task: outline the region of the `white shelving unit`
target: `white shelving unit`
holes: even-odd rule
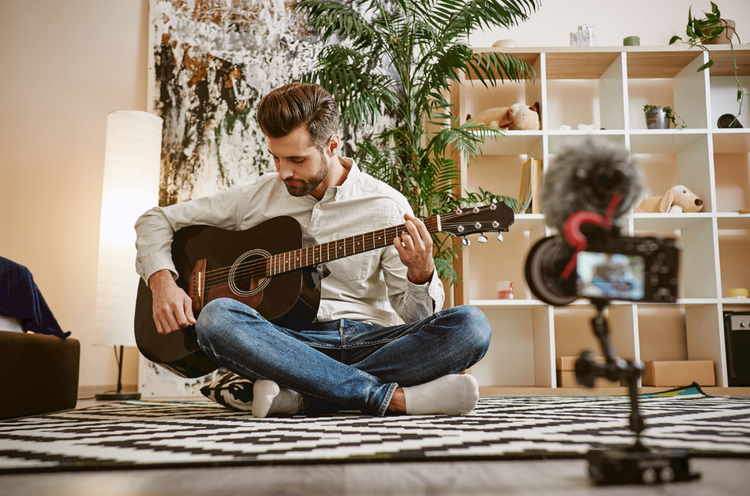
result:
[[[729,288],[750,286],[750,215],[733,212],[750,206],[750,102],[747,98],[740,119],[745,129],[717,129],[716,121],[721,114],[738,112],[731,54],[726,46],[712,47],[715,64],[709,71],[696,72],[708,58],[702,51],[680,47],[618,47],[527,49],[502,49],[534,66],[537,79],[485,88],[466,75],[453,96],[461,119],[489,107],[541,102],[541,129],[537,131],[508,131],[505,137],[483,144],[483,159],[470,163],[462,159],[462,190],[476,191],[480,187],[494,193],[518,197],[522,165],[530,156],[543,161],[545,171],[561,144],[584,137],[577,124],[594,124],[594,133],[625,146],[641,164],[645,174],[645,194],[661,195],[674,184],[685,184],[706,202],[702,212],[691,214],[629,214],[620,221],[627,234],[676,236],[682,243],[679,301],[676,305],[614,303],[608,311],[611,335],[621,357],[645,360],[714,360],[717,386],[728,387],[722,315],[723,310],[750,310],[750,301],[726,298]],[[456,287],[454,302],[475,305],[485,312],[493,326],[493,339],[487,356],[471,370],[482,386],[556,388],[555,357],[577,355],[584,349],[600,350],[588,323],[595,311],[583,300],[559,309],[534,299],[524,277],[526,254],[536,241],[551,234],[542,214],[520,214],[503,242],[474,243],[463,252],[460,265],[465,283]],[[682,130],[648,130],[642,109],[645,104],[670,105],[688,126]],[[750,88],[750,46],[735,47],[742,86]],[[496,300],[496,281],[509,280],[514,283],[515,300]],[[572,126],[572,131],[559,130],[562,125]]]

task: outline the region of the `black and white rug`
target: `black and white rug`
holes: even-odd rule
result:
[[[0,422],[0,474],[41,471],[218,466],[228,465],[373,461],[405,461],[582,457],[592,448],[627,447],[633,440],[627,426],[630,402],[624,397],[484,397],[473,413],[465,416],[395,416],[376,418],[356,413],[314,418],[303,417],[260,419],[205,401],[171,402],[131,401]],[[649,447],[688,449],[695,456],[750,456],[750,399],[734,399],[706,396],[694,387],[653,397],[642,397],[641,406],[648,425],[642,441]]]

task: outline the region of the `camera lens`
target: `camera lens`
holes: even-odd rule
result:
[[[542,239],[533,246],[527,257],[525,269],[526,280],[532,293],[542,301],[548,304],[559,306],[567,305],[577,298],[574,286],[575,276],[572,277],[573,286],[568,285],[568,281],[561,281],[560,276],[566,263],[573,256],[573,251],[565,241],[559,235]]]

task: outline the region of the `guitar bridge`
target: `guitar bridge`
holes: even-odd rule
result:
[[[188,295],[192,300],[192,312],[196,318],[204,306],[205,298],[206,261],[206,259],[202,259],[197,262],[191,274],[188,291]]]

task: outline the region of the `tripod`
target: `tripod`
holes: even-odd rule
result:
[[[641,435],[645,428],[645,424],[639,408],[637,382],[642,372],[642,363],[629,360],[618,359],[614,346],[609,337],[609,328],[604,312],[611,301],[595,298],[590,300],[598,312],[591,322],[594,333],[598,340],[605,359],[604,363],[597,362],[590,351],[584,351],[576,362],[576,377],[579,384],[588,387],[593,387],[595,380],[600,377],[613,381],[627,381],[631,411],[629,418],[629,427],[635,436],[634,444],[625,449],[591,450],[587,456],[589,463],[589,475],[593,482],[600,485],[619,484],[651,484],[693,480],[699,478],[701,474],[689,472],[689,456],[685,450],[651,450],[642,444]]]

